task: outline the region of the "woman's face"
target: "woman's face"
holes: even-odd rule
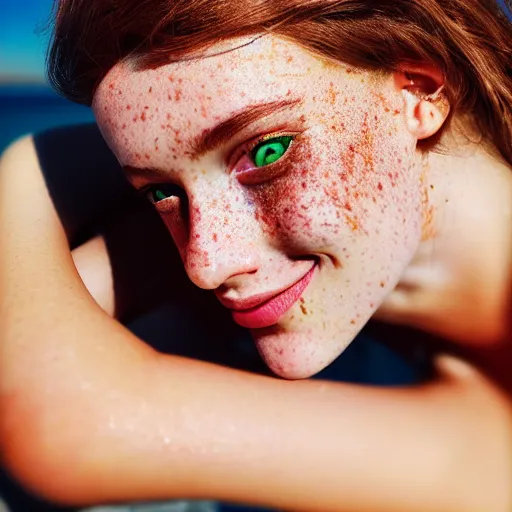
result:
[[[189,277],[198,287],[214,291],[221,303],[231,310],[235,321],[250,329],[263,359],[276,374],[286,378],[304,378],[321,371],[345,349],[395,285],[419,245],[425,208],[422,174],[414,138],[406,127],[403,95],[392,76],[382,78],[322,59],[289,42],[269,35],[234,51],[193,61],[174,63],[155,70],[136,72],[127,64],[118,64],[103,81],[95,96],[94,109],[101,129],[135,187],[144,190],[159,211],[177,245]]]

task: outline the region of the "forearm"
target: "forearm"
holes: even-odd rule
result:
[[[141,397],[125,396],[126,403],[118,407],[115,419],[116,433],[105,427],[97,456],[87,459],[88,476],[100,467],[109,491],[99,499],[192,497],[226,500],[300,511],[440,511],[505,511],[510,478],[510,433],[502,418],[486,414],[492,411],[458,387],[450,390],[433,388],[406,392],[368,389],[331,383],[307,382],[291,383],[240,374],[205,365],[168,358],[152,369],[151,391]],[[89,486],[84,494],[98,497],[98,490]]]
[[[88,367],[70,361],[49,373],[46,386],[61,382],[50,399],[41,392],[42,382],[30,392],[35,404],[45,404],[46,411],[38,411],[36,406],[16,415],[22,431],[36,438],[39,451],[46,446],[46,453],[35,455],[26,466],[35,468],[31,484],[53,499],[74,503],[180,498],[184,497],[225,499],[297,510],[392,511],[451,511],[508,510],[503,506],[489,506],[493,499],[501,499],[507,469],[506,460],[499,460],[503,438],[493,429],[475,430],[474,399],[460,408],[461,390],[440,393],[434,388],[400,393],[314,382],[290,383],[249,375],[171,357],[161,359],[143,358],[133,361],[120,355],[99,373],[94,360]],[[73,467],[69,482],[62,474],[62,467]],[[63,463],[53,459],[57,452],[65,455]],[[120,375],[116,360],[128,374]],[[501,488],[495,477],[504,476]],[[23,425],[34,425],[33,433]],[[56,475],[49,474],[53,462]],[[44,471],[34,463],[41,460]],[[487,415],[486,422],[498,420]],[[480,415],[488,411],[479,406]],[[60,448],[56,449],[56,432]]]
[[[19,163],[21,172],[27,172],[26,179],[14,180],[0,174],[2,257],[0,264],[0,407],[0,442],[5,462],[28,486],[54,500],[76,503],[186,497],[210,497],[298,510],[393,511],[474,510],[463,505],[465,485],[474,492],[476,481],[490,473],[508,476],[507,414],[490,417],[483,401],[463,392],[465,387],[433,385],[429,388],[390,391],[314,382],[290,383],[229,370],[202,363],[156,354],[105,314],[87,292],[76,271],[64,235],[49,200],[41,202],[45,184]],[[506,510],[501,486],[475,494],[475,510]],[[480,429],[474,427],[476,409],[482,414],[491,433],[497,448],[484,446]],[[459,463],[468,446],[485,454],[484,468],[479,456],[473,464]],[[493,499],[501,500],[500,506],[489,505]],[[19,197],[31,208],[21,208]]]

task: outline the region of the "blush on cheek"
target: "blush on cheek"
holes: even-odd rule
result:
[[[320,161],[315,158],[310,148],[308,139],[303,138],[296,144],[302,144],[288,156],[286,161],[287,171],[280,177],[254,188],[251,199],[255,206],[256,218],[269,238],[279,241],[288,248],[294,248],[299,251],[305,241],[311,242],[314,232],[312,217],[315,213],[315,197],[322,188],[322,183],[311,169],[320,166]]]

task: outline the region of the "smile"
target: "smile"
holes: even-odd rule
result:
[[[315,263],[311,270],[302,278],[292,286],[268,299],[263,301],[249,309],[232,310],[233,320],[241,326],[250,329],[259,329],[275,325],[284,314],[291,309],[294,304],[298,301],[313,278],[317,264]]]

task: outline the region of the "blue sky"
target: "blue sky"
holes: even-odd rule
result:
[[[0,82],[10,78],[33,81],[42,81],[44,74],[44,54],[47,43],[47,37],[42,31],[49,18],[53,2],[52,0],[0,0]],[[510,16],[512,13],[506,8],[507,0],[496,0]]]
[[[45,34],[35,33],[45,27],[52,9],[53,0],[0,0],[0,81],[14,78],[32,81],[43,80],[44,72],[44,58],[47,41]]]

